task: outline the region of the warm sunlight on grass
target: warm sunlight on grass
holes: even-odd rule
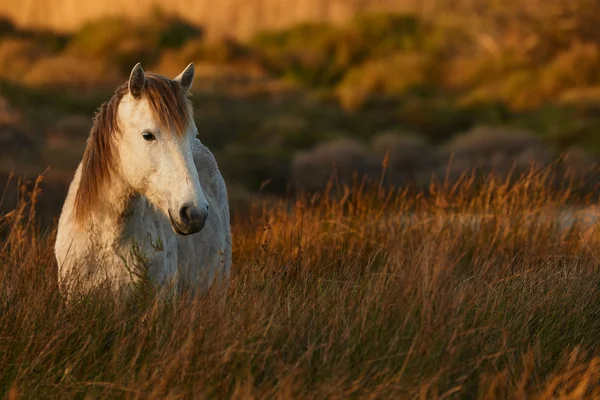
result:
[[[24,191],[18,208],[0,218],[0,390],[13,398],[253,398],[415,398],[557,398],[600,397],[600,317],[600,242],[593,207],[571,207],[575,191],[568,183],[555,192],[547,189],[551,173],[531,173],[510,186],[492,177],[479,184],[467,176],[455,187],[434,183],[425,194],[367,189],[356,183],[352,189],[333,186],[330,195],[254,206],[247,217],[233,222],[234,262],[228,297],[223,301],[214,292],[199,298],[161,302],[148,290],[122,302],[100,289],[65,306],[56,289],[52,234],[38,230],[32,206],[40,194],[36,188],[30,197]]]

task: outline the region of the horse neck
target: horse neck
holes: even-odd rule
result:
[[[122,228],[127,221],[134,207],[136,196],[135,192],[125,183],[121,177],[115,174],[108,181],[99,195],[99,197],[87,214],[89,219],[82,226],[98,225],[103,226],[109,229],[116,229],[115,234]]]

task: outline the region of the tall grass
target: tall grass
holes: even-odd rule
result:
[[[558,191],[546,190],[550,174],[531,173],[510,186],[492,176],[480,185],[466,175],[459,185],[432,184],[426,196],[360,186],[338,187],[336,200],[325,195],[254,206],[249,217],[233,221],[234,269],[226,300],[211,292],[197,298],[159,301],[150,293],[121,300],[100,289],[65,305],[55,287],[56,266],[52,253],[53,233],[41,233],[34,222],[37,190],[29,197],[23,193],[17,209],[1,217],[0,268],[0,392],[11,398],[364,398],[516,398],[595,397],[600,395],[600,290],[599,245],[596,225],[570,214],[571,222],[562,228],[557,221],[574,193],[568,184]]]

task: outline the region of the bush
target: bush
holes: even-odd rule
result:
[[[510,48],[508,49],[503,49],[500,53],[492,55],[485,53],[476,53],[471,55],[452,58],[447,67],[447,72],[443,82],[451,87],[473,89],[491,82],[497,82],[503,79],[512,72],[520,70],[527,65],[528,60],[527,55],[521,51]]]
[[[140,62],[147,64],[157,61],[161,50],[180,47],[190,39],[201,36],[201,30],[177,18],[155,13],[143,22],[139,23],[120,17],[108,17],[88,22],[75,34],[70,43],[67,50],[70,54],[86,59],[110,64],[116,63],[124,75],[128,74],[134,64]]]
[[[326,86],[331,85],[339,81],[347,68],[345,50],[338,45],[338,30],[326,24],[306,24],[283,32],[259,34],[252,42],[253,49],[255,48],[265,67],[274,73],[292,78],[300,83],[312,86]]]
[[[153,15],[149,22],[154,28],[159,30],[160,33],[158,39],[158,49],[178,49],[191,40],[204,37],[202,29],[195,25],[193,25],[176,16],[166,15],[159,11]]]
[[[427,61],[422,53],[395,53],[382,59],[370,61],[350,70],[335,90],[343,107],[349,110],[360,108],[371,98],[378,95],[402,95],[408,88],[425,84],[428,78],[427,69]]]
[[[452,85],[467,89],[461,100],[465,105],[486,101],[501,100],[515,110],[524,110],[536,108],[546,103],[560,99],[562,95],[576,89],[600,84],[600,53],[596,43],[582,42],[575,40],[568,48],[557,50],[545,58],[536,58],[531,54],[513,49],[504,50],[496,56],[480,55],[475,58],[458,59],[452,67],[447,81]]]
[[[387,57],[390,53],[402,51],[414,51],[418,46],[418,36],[420,32],[420,23],[416,17],[409,15],[373,15],[360,17],[347,27],[335,28],[328,24],[306,24],[279,32],[263,33],[256,36],[252,42],[252,46],[260,56],[266,68],[278,74],[290,77],[305,85],[330,87],[340,82],[350,69],[370,59]]]
[[[311,150],[299,152],[294,155],[291,168],[291,182],[296,189],[311,192],[323,191],[330,182],[340,186],[351,186],[356,176],[360,181],[364,176],[373,181],[381,176],[382,169],[379,160],[369,155],[363,146],[357,142],[350,139],[343,138],[323,143]]]
[[[600,52],[596,43],[582,43],[577,41],[572,43],[571,47],[557,54],[549,65],[541,71],[540,84],[545,94],[553,97],[557,97],[566,90],[600,84]]]
[[[378,14],[369,14],[359,15],[347,29],[347,34],[354,45],[360,50],[359,55],[361,60],[385,57],[401,50],[406,51],[414,51],[420,48],[422,36],[426,29],[422,23],[416,15],[408,14],[397,14],[382,13]]]
[[[201,38],[198,38],[187,41],[175,55],[181,60],[205,62],[220,64],[232,63],[248,56],[249,50],[241,44],[233,40],[225,38],[213,40],[209,42]]]
[[[496,101],[501,101],[507,103],[512,110],[520,111],[532,109],[542,104],[548,100],[543,88],[539,84],[539,76],[541,72],[538,68],[530,67],[508,72],[499,80],[487,80],[475,87],[465,93],[460,100],[460,105],[472,105],[483,102]]]
[[[431,177],[431,173],[436,170],[439,161],[436,152],[422,136],[409,133],[401,133],[392,131],[380,134],[374,137],[372,142],[372,146],[376,153],[383,157],[388,156],[388,165],[386,171],[386,183],[396,186],[403,186],[409,183],[416,183],[420,185],[426,185],[429,181]]]
[[[445,146],[446,150],[458,157],[464,156],[469,157],[478,156],[487,157],[496,152],[500,152],[511,155],[514,155],[526,148],[535,147],[543,147],[542,141],[533,133],[523,130],[494,127],[477,127],[470,131],[455,137]]]
[[[108,17],[86,23],[73,37],[67,49],[68,53],[76,57],[99,63],[109,64],[116,64],[119,68],[120,72],[126,76],[136,62],[149,63],[158,53],[157,45],[160,40],[160,32],[154,29],[149,25],[140,25],[124,18]]]
[[[463,173],[476,168],[483,173],[495,172],[503,176],[513,170],[515,175],[528,171],[534,165],[540,167],[551,162],[553,158],[553,154],[535,134],[524,130],[502,128],[478,127],[469,132],[459,135],[446,144],[442,150],[443,157],[448,161],[452,160],[449,173],[451,177],[456,178]]]

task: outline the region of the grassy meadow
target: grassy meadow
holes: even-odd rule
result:
[[[155,8],[138,21],[116,16],[87,21],[78,31],[63,33],[20,27],[0,17],[0,399],[22,399],[357,398],[573,399],[600,398],[600,190],[600,39],[597,28],[599,7],[593,0],[507,1],[412,2],[400,13],[364,13],[340,25],[317,20],[276,30],[263,30],[244,39],[216,37],[199,26]],[[150,71],[174,77],[192,60],[197,68],[192,97],[199,138],[213,151],[227,183],[232,213],[233,267],[226,297],[216,290],[195,298],[159,300],[151,287],[142,285],[120,300],[101,287],[66,304],[57,289],[53,244],[57,219],[68,186],[85,147],[93,113],[125,79],[138,60]]]
[[[296,200],[254,205],[251,217],[233,220],[234,264],[226,299],[214,291],[198,298],[159,301],[150,289],[140,285],[126,301],[117,299],[101,288],[66,305],[56,290],[56,268],[52,248],[53,231],[39,231],[32,206],[43,193],[36,191],[22,198],[17,209],[1,218],[0,290],[0,391],[7,399],[30,398],[480,398],[580,399],[600,396],[600,244],[594,206],[571,212],[569,224],[558,224],[560,212],[578,197],[572,183],[553,193],[545,189],[551,174],[533,171],[511,185],[492,176],[480,185],[467,175],[459,188],[433,183],[427,196],[364,186],[359,182],[350,188],[332,185],[339,196],[299,196]]]

